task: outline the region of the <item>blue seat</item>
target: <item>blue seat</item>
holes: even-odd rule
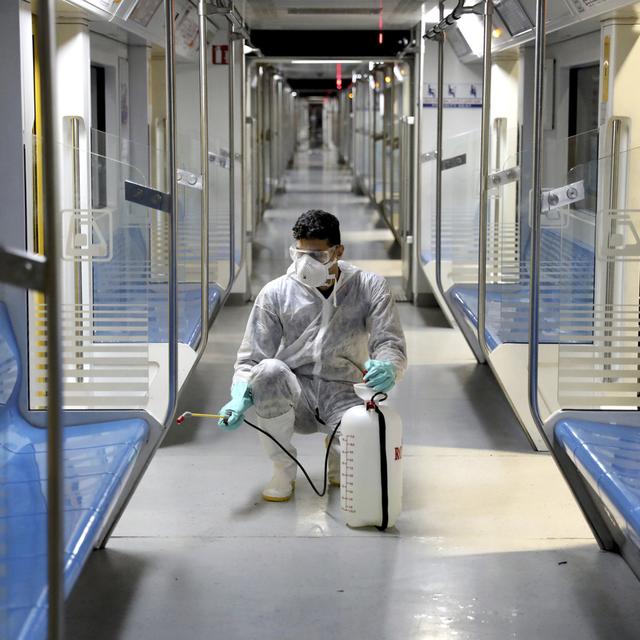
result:
[[[8,624],[8,639],[25,638],[37,640],[46,636],[47,587],[47,460],[47,430],[34,427],[23,418],[18,407],[18,395],[21,372],[20,356],[6,307],[0,302],[0,563],[6,562],[8,571],[0,573],[0,615]],[[141,418],[68,427],[64,428],[64,565],[65,593],[69,593],[96,542],[96,538],[149,433],[148,424]]]
[[[640,547],[640,427],[617,425],[580,420],[569,419],[558,422],[555,428],[554,435],[556,443],[563,447],[568,456],[606,506],[621,528],[636,544]]]
[[[168,343],[168,287],[161,257],[157,257],[158,265],[152,265],[148,240],[137,225],[116,228],[112,244],[113,256],[109,262],[97,262],[93,266],[94,303],[122,312],[121,316],[113,322],[101,321],[102,335],[112,337],[114,326],[119,338],[137,337],[144,333],[146,341],[153,343]],[[178,282],[177,288],[178,308],[178,341],[195,348],[201,334],[200,319],[201,285],[197,282]],[[181,245],[179,256],[182,262],[181,271],[187,267],[195,273],[199,273],[199,257],[189,252],[189,247]],[[213,283],[209,287],[209,307],[212,312],[222,301],[222,292],[219,286]],[[229,258],[229,246],[212,246],[210,260],[227,262]],[[137,316],[130,320],[126,318],[131,310],[137,311]],[[145,319],[141,326],[141,311]]]
[[[564,239],[555,230],[549,229],[543,233],[541,252],[541,279],[539,339],[541,343],[559,343],[563,342],[588,341],[592,333],[592,322],[584,313],[584,309],[592,307],[593,301],[594,254],[591,250],[578,243]],[[491,350],[504,343],[528,343],[529,296],[527,251],[522,259],[521,282],[517,284],[488,284],[486,299],[486,341]],[[478,328],[478,292],[476,284],[454,285],[447,293],[451,305],[458,308],[473,327]],[[567,316],[573,316],[568,332],[561,327],[567,324]]]
[[[201,288],[199,284],[193,283],[178,283],[178,341],[195,349],[201,333]],[[165,289],[160,296],[158,291],[154,291],[153,300],[150,304],[149,331],[149,341],[157,343],[168,342],[168,306]],[[209,306],[210,314],[221,303],[222,293],[218,285],[209,285]]]

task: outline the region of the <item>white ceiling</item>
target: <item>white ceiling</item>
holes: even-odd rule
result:
[[[316,29],[321,30],[344,29],[378,29],[380,0],[235,0],[235,6],[246,18],[251,29]],[[382,0],[383,10],[383,27],[389,29],[401,29],[413,27],[420,19],[420,10],[423,0]],[[290,13],[291,10],[300,12],[319,11],[310,13]]]

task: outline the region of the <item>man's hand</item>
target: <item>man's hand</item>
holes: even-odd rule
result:
[[[375,360],[371,359],[366,361],[365,365],[366,373],[363,379],[366,384],[376,392],[388,392],[395,384],[396,375],[394,366],[390,361]]]
[[[238,428],[242,423],[244,414],[248,408],[252,406],[253,402],[251,395],[251,391],[247,382],[237,382],[232,385],[231,392],[231,400],[220,409],[219,414],[225,417],[219,419],[218,425],[225,431],[232,431]]]

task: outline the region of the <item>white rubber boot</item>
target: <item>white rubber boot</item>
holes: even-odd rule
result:
[[[272,461],[274,466],[273,476],[271,480],[262,491],[262,496],[264,500],[272,502],[286,502],[292,497],[294,491],[297,466],[273,441],[264,435],[260,434],[264,449]],[[295,413],[292,409],[283,415],[268,419],[258,416],[258,425],[277,439],[294,457],[297,453],[295,447],[290,443],[294,432]]]
[[[338,436],[336,433],[329,453],[328,462],[328,481],[331,486],[339,487],[341,483],[340,449],[339,444]],[[325,440],[325,448],[327,448],[329,443],[330,437],[326,435]]]

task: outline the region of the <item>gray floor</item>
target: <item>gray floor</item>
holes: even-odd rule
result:
[[[411,366],[404,381],[392,393],[393,404],[401,409],[405,431],[405,497],[403,514],[394,531],[350,530],[341,523],[337,489],[321,500],[300,480],[293,502],[269,505],[260,500],[260,488],[270,472],[254,434],[246,427],[229,434],[219,431],[213,422],[195,421],[171,431],[105,551],[94,553],[71,598],[68,610],[69,638],[99,640],[195,639],[270,640],[508,638],[546,639],[637,638],[640,633],[640,585],[618,556],[599,552],[548,455],[533,454],[488,368],[475,365],[461,336],[449,328],[438,310],[418,309],[406,303],[399,305],[408,341]],[[395,276],[399,267],[391,236],[365,199],[351,194],[349,173],[337,166],[332,153],[302,152],[288,176],[287,190],[267,213],[256,242],[256,289],[287,267],[288,233],[296,215],[308,208],[324,207],[341,217],[348,258]],[[216,323],[209,346],[182,399],[181,410],[216,411],[226,400],[233,362],[249,307],[226,308]],[[319,435],[298,438],[299,451],[315,478],[320,478],[323,449]]]

